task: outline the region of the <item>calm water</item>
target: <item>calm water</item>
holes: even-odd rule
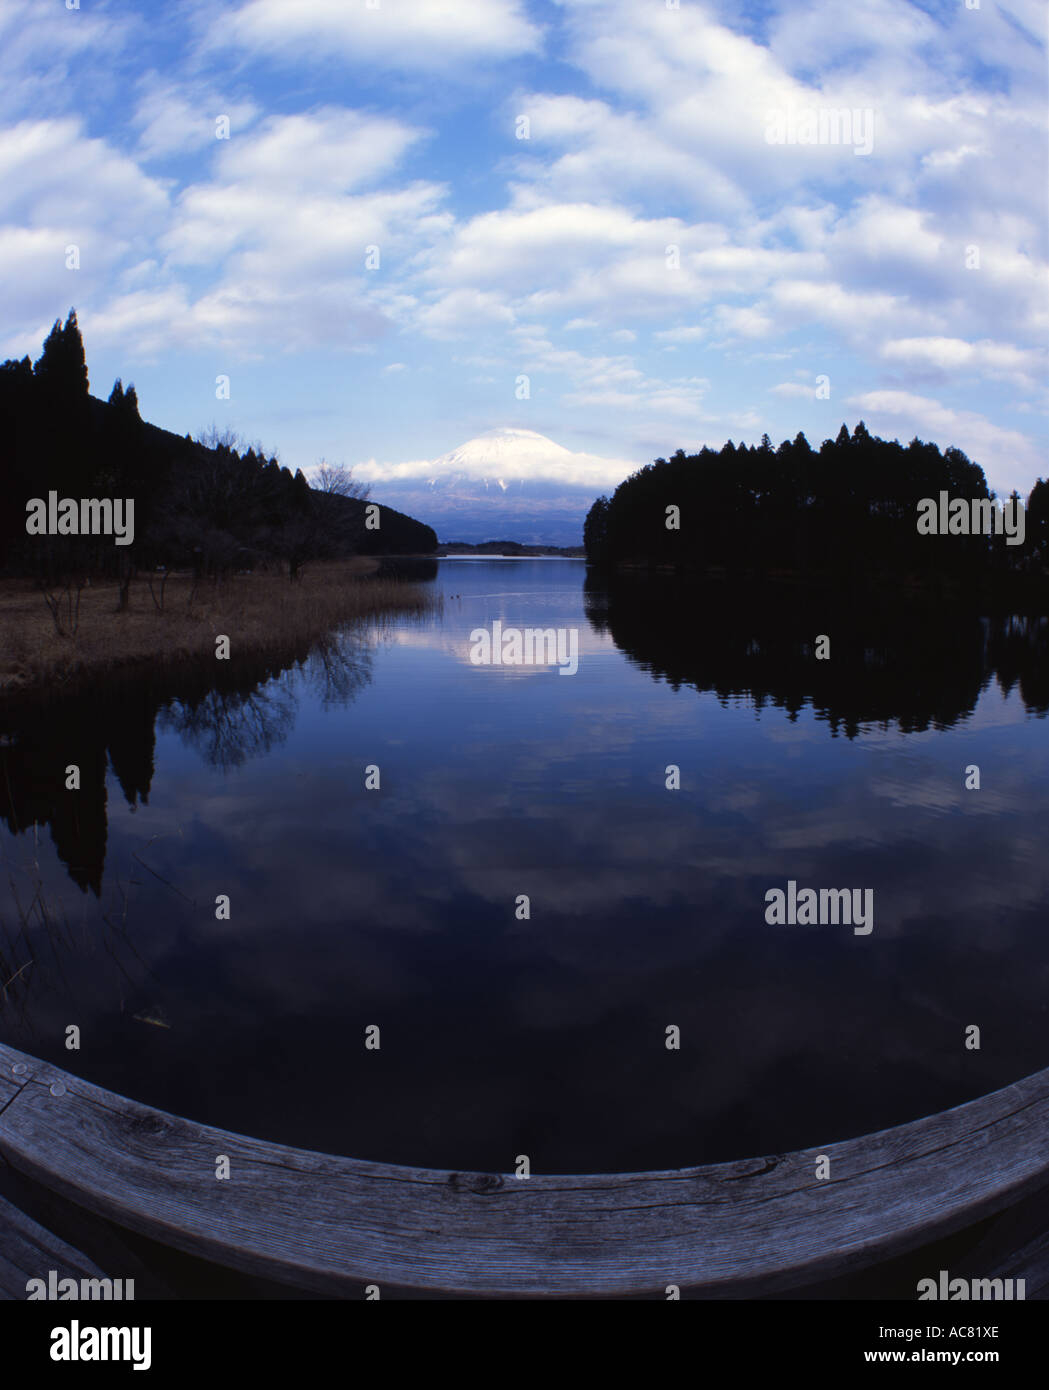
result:
[[[1049,669],[1046,626],[901,612],[874,614],[780,596],[773,601],[638,581],[587,589],[581,561],[440,561],[443,614],[352,639],[282,671],[251,666],[224,676],[225,686],[130,687],[9,720],[0,742],[0,850],[4,863],[0,974],[0,1037],[99,1083],[195,1119],[298,1145],[402,1163],[509,1172],[520,1153],[540,1172],[670,1167],[831,1142],[962,1102],[1049,1064]],[[579,672],[471,665],[470,630],[502,624],[579,630]],[[766,924],[765,892],[791,879],[801,886],[874,888],[874,930]],[[81,764],[83,790],[63,791],[63,768]],[[811,641],[830,634],[831,661],[813,661]],[[52,922],[29,907],[39,878]],[[380,1026],[381,1050],[364,1049],[365,1026]],[[215,920],[216,895],[230,895],[231,920]],[[67,1025],[81,1028],[81,1051],[64,1049]],[[381,790],[365,789],[365,767],[381,768]],[[981,790],[964,789],[969,764],[980,765]],[[969,1024],[982,1029],[979,1052],[963,1045]],[[680,766],[681,790],[665,788],[667,765]],[[681,1029],[680,1051],[664,1046],[668,1025]],[[514,914],[520,894],[530,897],[530,920]],[[33,920],[20,929],[13,892]]]

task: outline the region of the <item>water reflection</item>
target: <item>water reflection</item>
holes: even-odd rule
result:
[[[210,659],[143,677],[128,677],[81,691],[74,697],[27,701],[7,708],[0,726],[0,819],[16,836],[46,827],[71,880],[84,892],[101,896],[108,837],[106,774],[108,764],[129,806],[147,805],[153,777],[156,731],[174,731],[210,766],[229,771],[272,751],[291,734],[301,689],[316,693],[327,708],[351,703],[371,678],[372,649],[367,638],[343,632],[278,660],[247,655],[222,664]],[[79,791],[67,790],[68,767],[79,768]]]
[[[92,716],[96,748],[140,809],[131,817],[112,784],[103,900],[70,892],[83,919],[53,941],[37,930],[10,943],[0,928],[0,985],[33,958],[0,1005],[0,1037],[107,1087],[200,1121],[300,1146],[394,1162],[505,1172],[525,1152],[537,1173],[651,1168],[774,1152],[866,1132],[968,1100],[1046,1064],[1049,876],[1042,829],[1049,814],[1049,743],[1044,715],[1046,624],[900,607],[867,615],[831,599],[815,604],[658,588],[661,610],[626,583],[584,595],[582,566],[567,561],[443,562],[444,611],[417,623],[397,618],[389,644],[302,653],[298,665],[244,671],[244,680],[161,688],[138,702],[113,690]],[[583,629],[579,673],[512,678],[469,662],[470,632],[495,622]],[[766,925],[764,892],[787,881],[874,889],[874,933]],[[818,664],[802,648],[822,631],[832,636],[832,661]],[[72,759],[48,727],[43,771]],[[34,847],[30,832],[0,835],[0,851]],[[65,1053],[64,1027],[83,1025],[83,1052]],[[66,871],[39,847],[51,892]],[[982,764],[983,790],[966,791],[964,769]],[[364,1050],[363,1029],[381,1025],[382,1051]],[[970,1021],[984,1028],[980,1052],[963,1047]],[[69,793],[19,805],[46,815]],[[364,768],[381,763],[382,790],[366,789]],[[215,895],[230,894],[232,918],[216,921]],[[681,765],[681,790],[666,789],[667,763]],[[681,1027],[681,1052],[664,1047],[667,1025]],[[514,915],[518,894],[530,894],[531,918]],[[22,757],[30,724],[15,730]],[[71,863],[89,856],[63,842]]]
[[[977,610],[944,607],[917,596],[905,602],[877,603],[833,594],[769,586],[754,591],[710,583],[687,584],[670,576],[618,575],[603,579],[591,574],[586,583],[586,613],[595,630],[608,633],[631,661],[658,680],[715,693],[722,703],[743,698],[759,711],[771,706],[785,710],[792,722],[807,705],[838,734],[854,740],[865,727],[895,728],[906,733],[948,729],[973,713],[980,693],[994,677],[1005,694],[1017,688],[1028,711],[1044,715],[1049,709],[1049,620],[1043,617],[981,617]],[[819,635],[830,637],[830,659],[815,659],[815,642]]]

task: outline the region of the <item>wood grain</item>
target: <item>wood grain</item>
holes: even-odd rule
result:
[[[0,1112],[18,1092],[20,1088],[20,1081],[11,1075],[10,1066],[0,1065]]]
[[[1027,1200],[1011,1208],[993,1221],[977,1243],[966,1254],[963,1260],[955,1261],[951,1269],[964,1277],[1022,1279],[1026,1281],[1025,1297],[1028,1301],[1049,1298],[1049,1186]]]
[[[0,1046],[0,1074],[22,1059],[33,1077],[0,1115],[0,1152],[17,1170],[88,1209],[174,1247],[244,1271],[323,1293],[359,1296],[364,1283],[495,1296],[663,1294],[668,1284],[715,1296],[748,1297],[774,1293],[850,1272],[914,1249],[1003,1210],[1049,1184],[1049,1069],[966,1105],[894,1129],[805,1151],[678,1171],[529,1178],[396,1167],[298,1150],[200,1125],[134,1102]],[[814,1178],[819,1154],[830,1157],[830,1180]],[[230,1158],[230,1180],[215,1179],[217,1156]]]
[[[5,1200],[0,1197],[0,1300],[26,1300],[28,1280],[36,1278],[47,1280],[49,1271],[55,1270],[58,1278],[104,1278],[102,1271],[86,1256],[71,1247]]]

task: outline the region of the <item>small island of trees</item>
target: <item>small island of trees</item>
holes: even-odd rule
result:
[[[774,448],[767,434],[755,448],[729,441],[718,451],[707,447],[690,456],[679,450],[669,459],[657,459],[622,482],[611,497],[597,498],[585,520],[584,541],[588,562],[601,567],[648,567],[769,577],[794,576],[815,581],[874,583],[881,581],[967,587],[1009,577],[1042,582],[1049,562],[1049,484],[1039,479],[1026,501],[1024,544],[1009,545],[1004,535],[921,535],[916,524],[919,502],[946,492],[951,498],[992,499],[982,468],[958,449],[914,439],[906,446],[871,435],[861,420],[851,435],[844,423],[837,436],[814,451],[802,433]]]

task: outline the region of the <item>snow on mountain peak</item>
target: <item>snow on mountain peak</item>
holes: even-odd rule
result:
[[[472,439],[434,460],[431,466],[432,473],[438,477],[448,473],[477,478],[495,476],[505,492],[507,484],[502,480],[508,478],[558,478],[566,480],[574,457],[571,451],[535,431],[513,428],[502,428],[489,431]]]
[[[379,489],[393,483],[414,485],[434,490],[467,483],[479,483],[504,493],[527,484],[555,484],[561,487],[588,489],[594,494],[612,488],[638,466],[634,462],[572,451],[536,431],[515,427],[501,427],[482,433],[437,458],[400,463],[379,463],[373,460],[359,466],[359,476]]]

